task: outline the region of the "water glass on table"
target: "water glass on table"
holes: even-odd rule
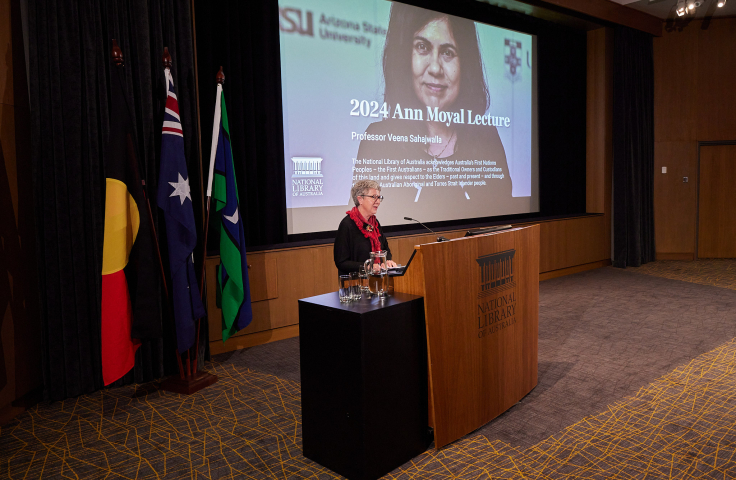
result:
[[[350,275],[339,275],[339,298],[340,302],[345,303],[352,301],[352,296],[351,279]]]
[[[353,301],[357,301],[361,299],[362,295],[361,280],[359,276],[359,272],[350,272],[351,281],[350,279],[351,291],[351,297]]]
[[[361,266],[358,273],[359,275],[360,284],[361,288],[364,293],[370,293],[370,289],[368,283],[368,274],[364,266]]]

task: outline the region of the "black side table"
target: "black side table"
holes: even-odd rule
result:
[[[424,317],[423,297],[400,293],[396,293],[384,300],[364,296],[362,301],[340,304],[337,292],[299,300],[302,422],[303,455],[352,480],[379,478],[424,451],[432,441],[428,432],[427,350]]]

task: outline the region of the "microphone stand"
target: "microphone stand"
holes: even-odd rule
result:
[[[432,234],[437,235],[435,232],[425,225],[417,220],[409,217],[404,217],[404,219],[409,221],[413,221],[419,224],[423,227],[431,232]],[[440,236],[438,234],[437,238],[437,242],[441,242],[450,241],[446,237]]]

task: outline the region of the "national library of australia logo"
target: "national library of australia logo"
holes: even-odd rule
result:
[[[321,170],[321,164],[323,159],[319,157],[293,157],[291,158],[293,166],[292,178],[318,178],[323,176]]]
[[[476,259],[480,269],[480,290],[477,298],[481,298],[492,295],[515,286],[513,266],[513,260],[515,253],[515,249],[511,249],[505,251],[488,255],[482,256]]]
[[[323,185],[322,163],[323,159],[319,157],[291,157],[292,165],[292,196],[296,197],[323,196]]]

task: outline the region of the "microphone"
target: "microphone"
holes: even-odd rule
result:
[[[430,229],[425,225],[417,220],[409,217],[404,217],[405,220],[409,221],[413,221],[418,223],[426,229],[428,230],[435,235],[437,235],[435,232]],[[450,240],[442,236],[437,236],[437,242],[441,242],[448,241]]]

